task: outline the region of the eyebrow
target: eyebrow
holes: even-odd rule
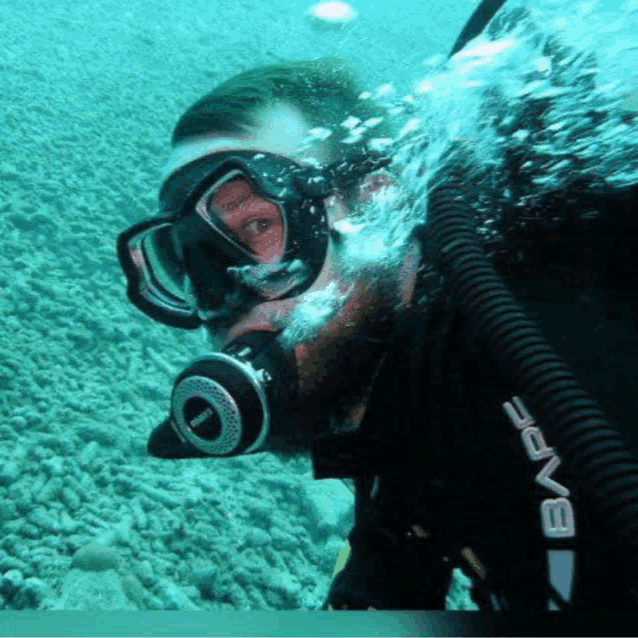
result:
[[[236,181],[241,181],[247,184],[249,189],[247,193],[237,194],[229,193],[224,196],[224,198],[229,198],[231,203],[239,202],[243,201],[248,198],[251,194],[255,193],[254,189],[248,180],[242,176],[238,175],[229,180],[220,186],[220,189],[211,193],[211,199],[220,194],[221,189],[227,184],[230,184]]]

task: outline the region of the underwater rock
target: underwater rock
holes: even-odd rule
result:
[[[11,569],[2,575],[0,579],[0,593],[5,599],[10,600],[16,593],[18,591],[24,580],[22,572],[18,569]]]
[[[96,543],[91,543],[79,549],[74,556],[72,560],[71,567],[85,571],[106,571],[111,569],[116,570],[119,564],[119,552],[114,548],[109,546]]]
[[[164,604],[164,608],[169,610],[190,611],[194,611],[199,609],[177,585],[165,578],[161,578],[156,585],[157,595]]]
[[[14,597],[12,603],[13,607],[20,610],[29,609],[38,609],[45,598],[48,590],[47,584],[42,580],[36,577],[32,577],[25,580]]]
[[[0,486],[6,486],[10,485],[17,480],[20,475],[21,471],[19,464],[13,461],[5,461],[0,466]]]
[[[312,524],[320,535],[328,535],[332,533],[347,534],[354,520],[353,511],[353,495],[341,481],[328,479],[322,481],[304,483],[302,489],[302,502],[304,511],[310,518]]]
[[[41,609],[73,611],[138,610],[137,605],[131,601],[124,590],[120,576],[113,570],[107,572],[83,571],[79,569],[72,569],[64,579],[60,597],[54,600],[48,599],[44,601]]]

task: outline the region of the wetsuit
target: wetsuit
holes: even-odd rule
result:
[[[540,486],[533,480],[545,463],[528,459],[519,434],[501,407],[516,394],[510,379],[504,377],[479,341],[471,322],[461,319],[452,299],[444,299],[426,318],[416,313],[405,325],[375,383],[360,433],[378,436],[377,455],[370,451],[369,472],[360,467],[356,482],[355,525],[350,535],[351,553],[345,568],[336,576],[326,603],[334,608],[443,609],[453,566],[460,567],[474,579],[473,599],[485,609],[520,609],[538,611],[548,610],[548,575],[539,512]],[[567,226],[527,239],[532,246],[521,263],[496,258],[497,269],[551,344],[606,413],[634,452],[638,446],[638,407],[634,382],[638,356],[638,296],[634,284],[638,273],[630,254],[638,235],[638,188],[600,201],[602,219],[580,222],[580,229]],[[623,574],[623,561],[612,538],[580,503],[578,487],[563,465],[551,477],[570,488],[575,512],[576,536],[565,543],[576,554],[576,569],[569,602],[585,609],[637,608],[638,602],[628,591]],[[471,548],[470,560],[462,556],[464,548]]]

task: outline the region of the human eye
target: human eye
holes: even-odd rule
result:
[[[265,232],[269,229],[273,222],[269,219],[263,218],[257,218],[259,219],[254,219],[245,224],[244,224],[243,228],[249,233],[254,236],[257,236]]]

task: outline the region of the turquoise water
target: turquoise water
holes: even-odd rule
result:
[[[43,2],[12,0],[0,5],[0,116],[0,310],[4,319],[0,350],[0,609],[108,609],[251,610],[314,609],[321,605],[352,521],[352,493],[339,481],[313,482],[308,458],[284,460],[266,453],[246,459],[166,462],[146,457],[145,444],[151,429],[165,417],[174,375],[209,346],[204,334],[177,331],[152,322],[129,305],[114,248],[116,233],[155,212],[160,171],[168,156],[171,129],[183,110],[217,83],[241,70],[286,59],[342,55],[352,60],[372,98],[387,103],[398,120],[405,181],[417,202],[406,213],[406,224],[423,220],[426,182],[445,162],[445,152],[459,139],[470,151],[477,181],[503,191],[499,178],[506,150],[524,146],[534,164],[529,187],[539,193],[562,187],[575,177],[591,177],[623,188],[638,178],[638,137],[629,115],[638,109],[636,5],[536,1],[531,5],[530,28],[479,41],[445,67],[442,62],[474,6],[471,2],[352,2],[359,16],[343,29],[319,29],[303,15],[309,4],[278,1],[155,2]],[[395,263],[401,250],[402,231],[388,224],[388,208],[381,206],[367,217],[367,235],[350,234],[348,259],[354,270],[380,262]],[[553,97],[544,140],[529,140],[525,127],[512,125],[528,100]],[[561,67],[551,67],[541,47],[549,34],[570,49]],[[466,583],[459,579],[450,595],[449,608],[470,608]],[[491,206],[481,213],[486,235],[502,209]],[[607,113],[597,128],[582,124],[590,109]],[[594,77],[586,55],[594,52],[597,65],[594,88],[580,80]],[[315,310],[329,316],[331,299],[318,299]],[[513,202],[501,193],[501,208]]]

